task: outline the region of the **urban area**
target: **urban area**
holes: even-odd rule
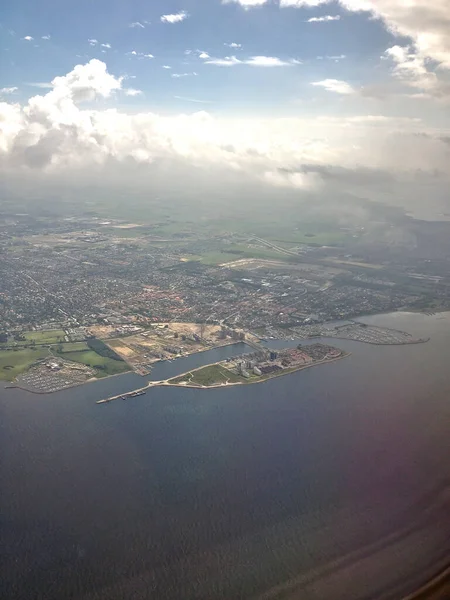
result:
[[[166,220],[136,223],[116,218],[107,219],[96,214],[68,215],[17,213],[5,210],[0,216],[0,377],[5,380],[17,379],[21,386],[43,392],[130,370],[146,376],[156,362],[239,341],[256,342],[270,338],[339,337],[374,343],[405,343],[418,342],[403,332],[386,331],[353,323],[355,317],[394,310],[419,310],[432,312],[450,307],[450,272],[448,224],[430,224],[405,218],[400,224],[388,226],[399,234],[391,245],[380,244],[380,234],[361,222],[350,225],[284,225],[268,234],[268,227],[254,222],[234,231],[225,226]],[[337,331],[330,323],[338,320],[346,324]],[[433,245],[426,243],[433,234]]]

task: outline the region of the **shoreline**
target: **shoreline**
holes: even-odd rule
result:
[[[105,404],[137,392],[145,392],[149,389],[155,387],[168,387],[187,388],[203,390],[214,389],[240,385],[249,385],[263,383],[274,378],[292,374],[306,369],[341,360],[351,355],[351,352],[346,352],[337,357],[316,362],[311,364],[299,366],[292,369],[286,369],[285,372],[271,374],[266,377],[251,381],[213,384],[209,386],[198,386],[193,384],[171,383],[171,380],[184,376],[207,367],[218,365],[221,363],[213,363],[201,366],[166,380],[162,380],[150,381],[146,386],[107,398],[96,401],[96,404]]]
[[[401,342],[390,342],[388,343],[359,340],[346,337],[336,336],[333,335],[329,336],[320,336],[303,337],[298,339],[307,340],[334,339],[355,342],[371,345],[380,346],[403,346],[414,345],[426,343],[432,338],[421,338],[416,340]]]
[[[179,359],[186,358],[190,356],[225,347],[242,343],[251,346],[257,343],[252,340],[243,339],[245,340],[227,340],[222,344],[215,344],[211,346],[201,348],[201,349],[183,353],[178,355],[175,355],[171,358],[157,358],[149,363],[151,367],[149,372],[146,376],[150,374],[155,365],[166,362],[172,362]],[[138,374],[134,369],[133,365],[121,355],[117,353],[126,364],[128,364],[132,370]],[[106,340],[101,340],[110,348],[115,351],[114,347],[108,345]],[[123,338],[111,338],[114,340]],[[132,337],[131,336],[121,336],[124,337]]]
[[[51,392],[45,391],[33,390],[14,383],[14,380],[6,385],[5,384],[4,389],[19,389],[26,392],[39,395],[44,395],[57,393],[63,391],[77,387],[83,386],[87,384],[93,383],[112,378],[128,374],[134,374],[139,375],[132,370],[128,370],[121,373],[115,373],[110,375],[106,375],[100,378],[92,377],[83,382],[74,383],[72,384]]]
[[[157,381],[150,381],[149,385],[139,389],[140,390],[158,386],[187,387],[194,389],[213,389],[235,385],[245,385],[264,382],[270,379],[282,376],[311,367],[341,359],[352,353],[348,352],[336,358],[288,369],[247,381],[243,381],[219,383],[205,386],[187,383],[172,383],[173,379],[179,378],[209,366],[219,365],[221,361],[200,366],[165,380]],[[252,333],[252,339],[236,340],[226,340],[222,343],[206,347],[171,358],[157,360],[152,364],[152,368],[158,364],[171,363],[180,359],[202,354],[209,351],[240,344],[244,344],[253,349],[268,348],[266,344],[270,340],[263,341]],[[121,373],[116,373],[98,378],[93,377],[83,382],[77,382],[51,392],[30,389],[13,380],[4,380],[7,389],[19,389],[33,394],[44,395],[58,392],[77,387],[90,383],[109,379],[118,375],[135,374],[143,378],[149,377],[150,372],[144,375],[136,371],[132,365],[125,359],[121,357],[129,369]],[[430,338],[419,338],[403,341],[387,343],[354,339],[336,335],[320,335],[308,337],[303,337],[293,332],[295,338],[302,341],[320,341],[325,339],[355,342],[377,346],[400,346],[415,345],[428,342]],[[404,333],[403,331],[393,328],[386,328],[399,333]],[[423,311],[408,311],[413,315]],[[358,319],[364,318],[359,316],[353,318],[356,324]],[[108,344],[108,340],[104,338],[103,343]],[[379,315],[394,313],[375,313]]]
[[[351,355],[351,352],[346,352],[334,358],[317,361],[311,364],[304,365],[290,369],[285,369],[281,372],[277,372],[266,376],[261,376],[254,380],[239,382],[213,384],[209,386],[204,386],[186,383],[171,383],[172,380],[189,374],[211,366],[220,365],[220,363],[214,363],[193,369],[167,380],[163,383],[160,383],[160,385],[175,387],[199,389],[216,389],[226,387],[241,385],[251,385],[265,382],[271,379],[288,375],[313,367],[334,362],[345,358]]]

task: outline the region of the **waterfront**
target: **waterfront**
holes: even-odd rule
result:
[[[0,390],[2,569],[2,596],[11,600],[72,598],[91,600],[147,597],[164,598],[216,598],[255,597],[283,581],[302,586],[302,598],[340,599],[375,597],[388,588],[408,592],[430,575],[450,553],[449,482],[450,376],[447,355],[450,315],[393,314],[367,318],[363,321],[395,328],[432,339],[426,344],[384,347],[339,340],[329,342],[353,354],[345,360],[268,381],[260,386],[239,386],[207,392],[169,387],[153,388],[144,396],[104,406],[95,405],[96,400],[142,387],[144,378],[129,374],[46,396],[34,395],[18,390]],[[211,361],[215,354],[156,365],[150,379],[163,379]],[[270,346],[295,344],[270,340]]]

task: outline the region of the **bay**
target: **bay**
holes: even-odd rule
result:
[[[96,400],[142,386],[142,378],[128,374],[49,395],[34,395],[18,390],[0,389],[0,524],[1,530],[0,595],[11,600],[36,599],[116,600],[123,598],[226,598],[291,597],[331,599],[397,598],[431,576],[450,555],[450,371],[449,367],[450,315],[394,314],[364,318],[365,322],[397,328],[431,340],[425,344],[387,347],[330,339],[330,343],[353,352],[347,359],[254,385],[212,390],[153,388],[143,397],[97,406]],[[242,345],[158,365],[150,378],[164,378],[245,350]],[[271,347],[297,343],[270,341]]]

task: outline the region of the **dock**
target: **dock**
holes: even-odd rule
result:
[[[149,386],[145,386],[145,387],[134,390],[133,391],[120,394],[101,400],[100,400],[95,403],[100,404],[107,403],[116,400],[123,399],[123,400],[139,396],[146,394],[146,392]]]
[[[106,399],[99,400],[95,403],[102,404],[112,402],[112,401],[121,399],[125,400],[140,396],[145,395],[149,388],[166,384],[166,380],[161,381],[151,381],[145,386],[141,388],[106,398]]]

